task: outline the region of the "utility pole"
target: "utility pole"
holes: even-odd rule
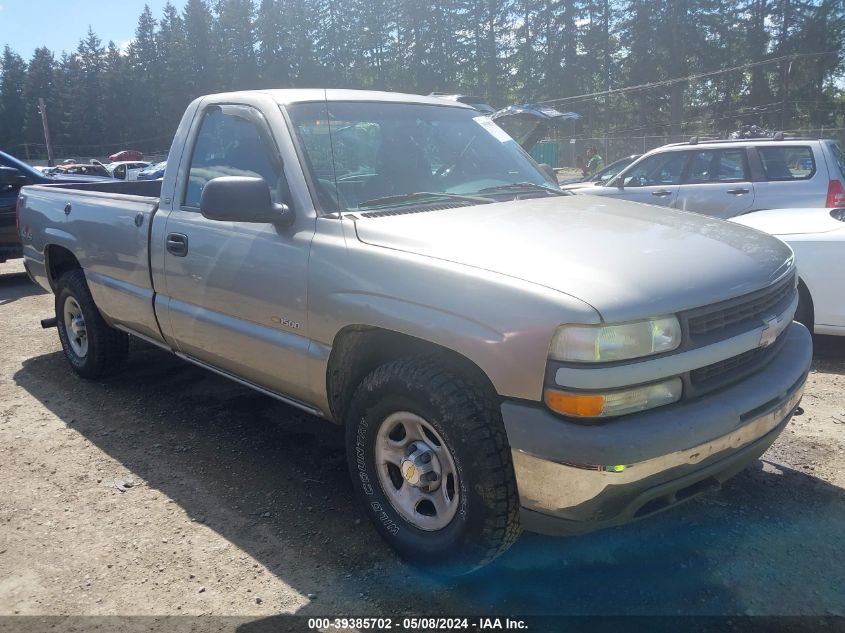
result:
[[[53,150],[50,137],[47,115],[47,111],[45,102],[43,98],[38,98],[39,110],[41,117],[48,157],[48,166],[54,166],[53,154]]]

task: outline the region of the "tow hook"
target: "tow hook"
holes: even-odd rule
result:
[[[57,317],[53,317],[49,318],[43,319],[40,322],[42,328],[47,329],[52,328],[57,326]]]

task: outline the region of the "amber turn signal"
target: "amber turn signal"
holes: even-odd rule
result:
[[[600,416],[603,410],[605,402],[605,396],[598,394],[579,394],[548,389],[545,392],[545,400],[546,404],[551,410],[564,415],[583,417],[595,417]]]

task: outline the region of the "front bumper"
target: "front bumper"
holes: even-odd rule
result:
[[[508,436],[521,500],[523,526],[530,531],[552,534],[571,534],[612,526],[652,514],[717,486],[763,454],[787,424],[800,400],[812,357],[812,341],[807,329],[795,322],[786,330],[784,344],[775,357],[759,372],[730,387],[704,397],[592,425],[570,422],[537,405],[507,400],[501,408]]]

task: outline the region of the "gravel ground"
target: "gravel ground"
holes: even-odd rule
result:
[[[29,283],[19,261],[0,265],[0,327],[5,339],[0,353],[0,614],[202,614],[263,616],[278,613],[325,615],[481,614],[491,611],[512,614],[777,614],[842,615],[845,610],[845,472],[845,340],[820,338],[801,414],[763,458],[721,490],[636,524],[569,539],[524,535],[511,551],[480,574],[444,583],[408,569],[392,555],[351,501],[340,429],[141,344],[134,345],[126,371],[105,383],[77,379],[65,363],[55,330],[41,330],[38,320],[52,315],[53,298]]]

